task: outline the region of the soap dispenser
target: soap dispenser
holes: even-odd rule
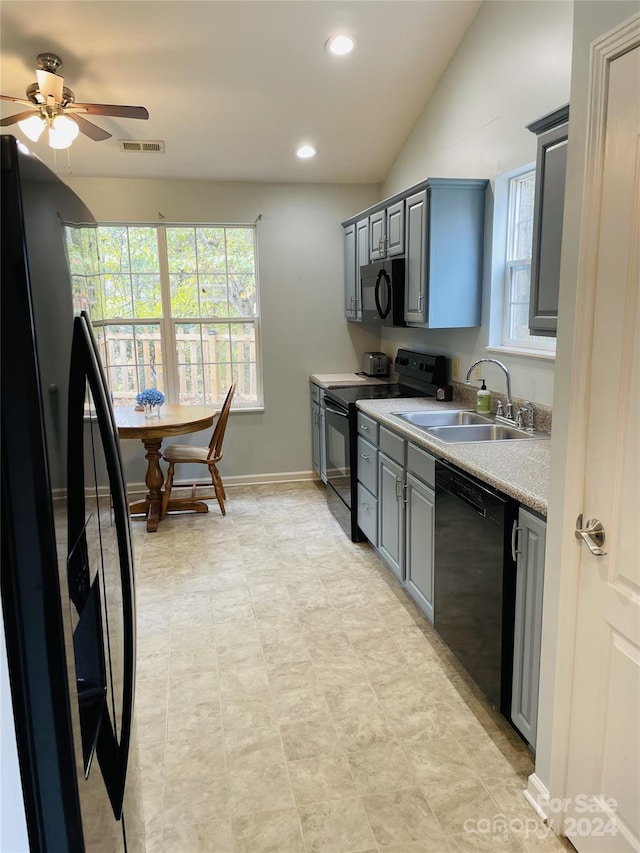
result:
[[[477,394],[477,404],[476,411],[481,414],[490,414],[490,391],[486,387],[485,381],[481,378],[482,385]]]

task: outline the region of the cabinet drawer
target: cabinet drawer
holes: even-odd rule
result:
[[[435,486],[435,459],[429,454],[410,442],[407,443],[407,470],[420,479],[426,484],[430,486]]]
[[[357,513],[358,525],[373,547],[377,547],[378,543],[377,532],[377,500],[363,485],[359,483],[357,493],[358,506]]]
[[[396,434],[382,426],[379,427],[379,449],[389,457],[401,465],[404,465],[404,454],[405,440]]]
[[[375,420],[360,412],[358,412],[358,433],[367,438],[372,444],[377,446],[378,442],[378,431],[379,425]]]
[[[358,436],[357,447],[357,471],[358,481],[364,485],[374,496],[377,496],[377,448],[361,436]]]

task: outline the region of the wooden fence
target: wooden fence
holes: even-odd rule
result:
[[[219,337],[215,335],[183,334],[176,340],[178,384],[180,403],[203,404],[222,402],[233,380],[237,385],[235,399],[239,402],[257,401],[256,345],[253,335],[225,334]],[[160,332],[137,334],[135,338],[117,333],[107,326],[102,328],[106,350],[105,366],[116,405],[132,405],[139,389],[154,387],[164,391],[166,387]]]

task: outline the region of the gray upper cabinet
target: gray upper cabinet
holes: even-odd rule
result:
[[[405,234],[404,221],[404,213],[405,207],[404,198],[385,208],[373,212],[369,218],[369,228],[370,244],[369,259],[373,261],[403,254]]]
[[[369,238],[370,242],[369,249],[369,258],[372,262],[386,257],[386,230],[387,214],[385,209],[372,213],[369,218]]]
[[[484,233],[485,192],[489,181],[482,179],[428,179],[342,223],[345,234],[345,274],[346,318],[352,320],[361,320],[360,266],[376,260],[399,255],[405,255],[405,321],[407,325],[430,328],[459,328],[480,326],[481,319],[482,264]]]
[[[345,289],[345,316],[347,320],[356,321],[361,321],[362,311],[360,275],[360,266],[369,262],[369,218],[365,217],[359,221],[344,225],[344,259],[345,267],[344,271]]]
[[[567,105],[527,126],[538,138],[536,164],[536,177],[532,253],[529,327],[532,335],[555,336],[557,331],[557,323],[564,201],[567,157],[569,106]]]
[[[406,282],[405,301],[405,320],[407,325],[434,328],[458,328],[479,326],[481,321],[481,298],[486,180],[442,179],[429,179],[421,189],[406,198],[405,227]]]
[[[345,303],[345,317],[349,320],[356,320],[356,226],[354,222],[344,228],[344,261]]]
[[[389,206],[386,211],[387,225],[386,242],[387,256],[393,256],[404,254],[405,246],[405,203],[403,199]]]

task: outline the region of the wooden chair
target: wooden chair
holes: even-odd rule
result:
[[[169,462],[162,502],[161,516],[164,518],[169,509],[190,509],[201,512],[208,511],[204,501],[216,498],[220,507],[222,515],[226,515],[225,505],[226,493],[217,466],[222,456],[222,446],[227,424],[229,412],[236,387],[235,383],[230,387],[221,410],[218,414],[214,429],[208,447],[185,445],[168,445],[162,452],[162,458]],[[171,498],[175,465],[182,464],[203,464],[208,467],[214,490],[214,495],[196,495],[197,484],[192,484],[190,497]]]

